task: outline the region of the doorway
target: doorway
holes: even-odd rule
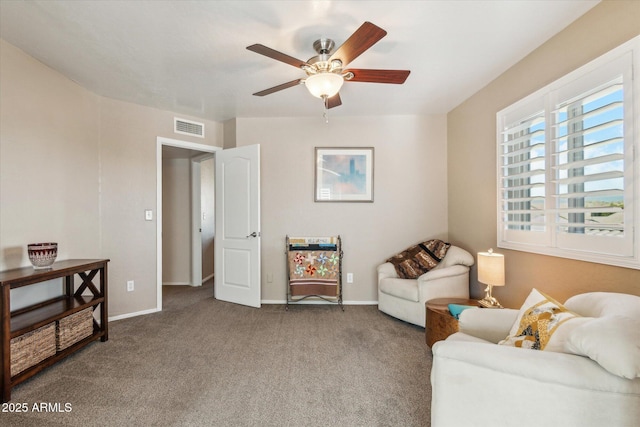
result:
[[[213,274],[213,260],[203,262],[203,256],[211,253],[213,245],[213,194],[208,194],[203,202],[203,187],[208,192],[213,191],[213,163],[214,152],[222,148],[159,137],[157,141],[157,277],[157,311],[162,310],[162,289],[163,283],[182,285],[201,286],[204,279],[210,278]],[[212,241],[203,245],[203,230]],[[166,257],[177,257],[168,263]],[[163,248],[163,241],[171,243]],[[204,186],[203,180],[211,180]],[[203,206],[205,211],[203,220]]]

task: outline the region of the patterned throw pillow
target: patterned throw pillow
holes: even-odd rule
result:
[[[451,245],[435,238],[413,246],[398,254],[386,260],[393,264],[399,277],[405,279],[415,279],[437,266],[439,262],[443,259]]]
[[[565,345],[571,330],[592,319],[580,316],[570,311],[557,301],[535,289],[533,289],[521,308],[515,322],[506,338],[497,344],[530,349],[563,352],[569,352]]]

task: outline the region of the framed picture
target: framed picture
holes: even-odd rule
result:
[[[374,147],[353,148],[315,147],[315,202],[373,202],[373,177]]]

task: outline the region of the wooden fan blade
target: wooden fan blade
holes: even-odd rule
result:
[[[337,59],[341,60],[343,67],[352,61],[384,37],[387,33],[386,31],[369,22],[366,22],[356,30],[331,56],[330,61]]]
[[[332,97],[325,100],[325,105],[327,109],[330,109],[341,105],[342,104],[341,99],[339,93],[338,93]]]
[[[292,87],[297,85],[302,84],[302,79],[298,79],[285,83],[279,85],[253,94],[255,96],[263,96]]]
[[[255,44],[247,47],[246,49],[263,55],[276,60],[280,61],[298,68],[301,68],[302,66],[309,65],[307,62],[303,61],[280,52],[265,46],[261,44]]]
[[[404,83],[410,73],[410,70],[386,70],[364,69],[350,69],[343,71],[346,73],[350,72],[353,73],[353,78],[349,79],[345,79],[345,82],[364,82],[379,83],[400,84]]]

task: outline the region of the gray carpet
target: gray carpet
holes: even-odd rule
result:
[[[13,389],[11,404],[27,403],[28,413],[0,413],[0,426],[110,426],[133,425],[158,426],[429,426],[431,352],[424,342],[424,330],[384,315],[374,306],[345,306],[344,313],[335,305],[294,305],[286,312],[283,305],[265,305],[260,310],[214,300],[211,285],[200,288],[166,287],[163,292],[164,308],[162,312],[109,323],[110,339],[107,343],[96,342]],[[33,412],[33,404],[50,403],[51,409],[62,408],[59,412]],[[70,412],[64,412],[65,404],[70,404]]]

